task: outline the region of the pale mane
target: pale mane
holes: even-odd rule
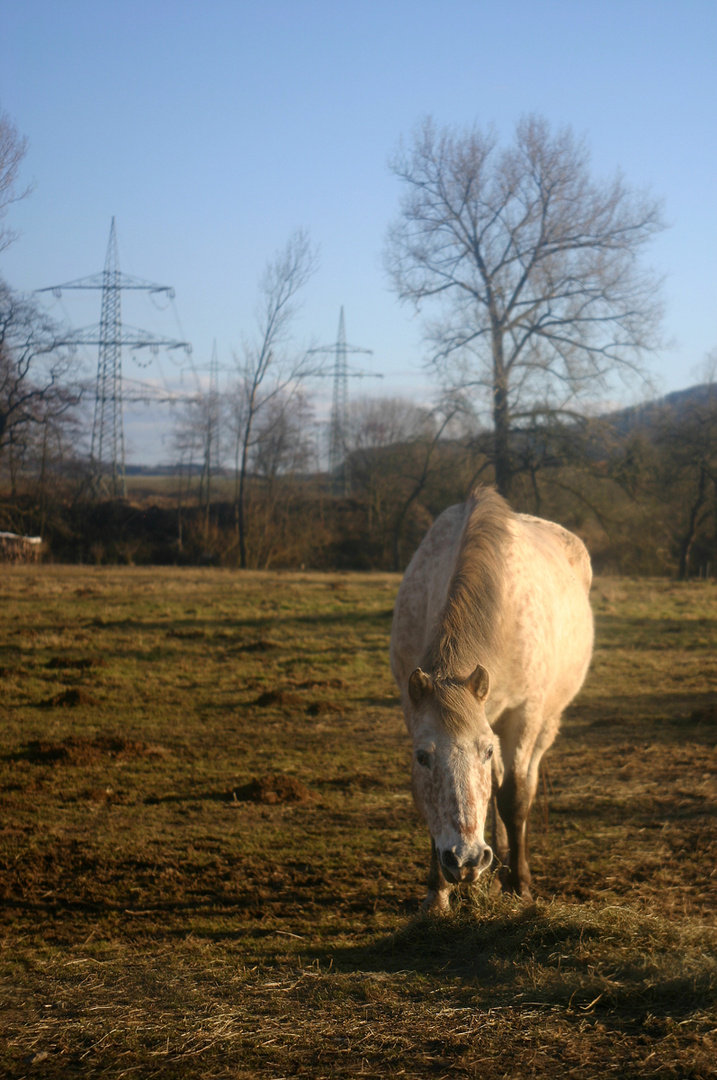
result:
[[[501,617],[504,574],[504,551],[510,535],[509,522],[514,515],[507,503],[492,489],[479,487],[472,492],[467,502],[466,520],[446,603],[435,634],[426,652],[422,665],[426,670],[443,679],[459,675],[468,676],[478,661],[490,668],[490,662],[497,650]]]

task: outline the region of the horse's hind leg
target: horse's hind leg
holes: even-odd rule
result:
[[[531,881],[528,847],[528,823],[530,810],[537,786],[539,765],[544,753],[553,742],[559,726],[560,714],[534,724],[530,723],[527,717],[506,769],[506,774],[497,795],[498,808],[505,824],[508,837],[510,870],[508,880],[508,888],[525,899],[531,899],[530,885]],[[530,731],[535,732],[531,739]]]
[[[527,775],[511,769],[505,777],[497,796],[498,809],[505,825],[509,848],[508,863],[509,873],[500,879],[506,889],[528,900],[532,898],[530,888],[531,879],[528,856],[527,825],[532,797],[529,787]]]

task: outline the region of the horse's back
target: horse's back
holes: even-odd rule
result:
[[[587,597],[592,579],[589,555],[581,540],[563,527],[540,518],[514,513],[491,491],[479,490],[465,503],[450,507],[435,521],[409,564],[397,597],[391,640],[391,659],[393,674],[403,691],[410,672],[419,665],[444,611],[459,560],[464,560],[472,542],[480,542],[481,512],[498,504],[504,508],[503,527],[497,532],[503,574],[500,628],[496,626],[496,641],[471,641],[465,655],[482,663],[492,650],[496,660],[489,668],[494,688],[493,702],[496,708],[511,707],[528,694],[548,696],[563,708],[581,686],[592,652],[592,615]]]
[[[551,711],[560,712],[577,693],[584,680],[592,653],[593,639],[593,618],[588,596],[592,575],[589,555],[582,541],[571,532],[552,522],[527,515],[515,515],[514,526],[517,541],[512,546],[506,583],[506,634],[505,669],[497,674],[507,695],[542,697]]]
[[[592,568],[589,554],[582,540],[573,533],[556,523],[530,515],[519,514],[518,518],[527,525],[543,531],[549,535],[556,543],[584,589],[586,595],[589,593],[592,581]]]

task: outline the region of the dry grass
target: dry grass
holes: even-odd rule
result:
[[[0,1075],[18,1077],[354,1077],[358,1075],[420,1077],[716,1077],[717,711],[717,595],[711,585],[603,580],[593,590],[599,642],[589,682],[551,753],[532,823],[532,863],[538,900],[529,906],[489,895],[488,884],[457,897],[450,919],[417,918],[427,866],[427,840],[409,798],[407,744],[386,658],[396,578],[390,575],[236,574],[223,571],[17,567],[4,571],[0,628],[3,744],[0,766],[0,893],[3,904]]]

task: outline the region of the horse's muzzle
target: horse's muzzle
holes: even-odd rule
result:
[[[491,864],[493,856],[492,849],[486,845],[478,852],[473,852],[468,856],[457,855],[454,849],[445,849],[440,852],[440,859],[441,867],[446,878],[453,883],[464,882],[474,882],[485,869]]]

